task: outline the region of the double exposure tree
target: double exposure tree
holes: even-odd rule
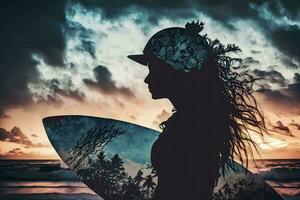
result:
[[[106,200],[149,200],[152,198],[156,185],[153,180],[153,174],[150,174],[145,177],[144,178],[142,170],[139,170],[133,178],[127,175],[124,168],[124,164],[121,158],[117,154],[113,155],[110,159],[106,158],[105,154],[103,152],[99,152],[96,159],[89,159],[89,166],[78,170],[78,174],[84,182],[88,185],[99,195]]]
[[[116,126],[115,124],[111,124],[113,125],[108,125],[101,127],[95,127],[89,130],[84,134],[82,136],[75,146],[72,150],[69,157],[66,162],[72,165],[75,170],[76,170],[81,167],[81,166],[84,162],[84,160],[96,151],[103,151],[103,150],[108,143],[109,143],[114,139],[127,132],[124,128]]]
[[[134,177],[129,176],[125,171],[123,160],[116,154],[108,158],[105,152],[105,146],[121,135],[125,133],[126,130],[115,125],[106,126],[97,128],[97,127],[90,129],[87,133],[83,134],[81,138],[71,152],[67,162],[75,169],[77,173],[84,182],[99,195],[106,200],[149,200],[152,198],[156,185],[153,180],[154,172],[151,173],[145,177],[142,170],[139,170]]]
[[[250,180],[242,179],[238,179],[231,186],[227,183],[224,184],[219,190],[219,191],[213,194],[212,200],[265,200],[280,200],[282,199],[277,193],[273,191],[265,185],[261,183],[256,183],[254,179],[248,179]]]
[[[156,185],[153,181],[153,177],[150,173],[145,179],[143,185],[142,185],[145,190],[146,196],[147,199],[151,199],[153,193],[156,186]]]

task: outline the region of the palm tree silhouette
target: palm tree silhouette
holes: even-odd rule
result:
[[[143,185],[143,188],[146,188],[146,196],[147,198],[151,198],[152,191],[155,189],[156,185],[153,181],[153,178],[151,174],[149,175],[145,178],[145,181]]]
[[[144,179],[142,176],[143,176],[143,172],[140,170],[139,170],[133,180],[137,185],[140,185],[141,183]]]

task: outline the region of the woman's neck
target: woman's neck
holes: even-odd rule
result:
[[[204,100],[200,98],[190,97],[192,98],[182,97],[181,98],[171,99],[170,100],[173,105],[178,113],[190,113],[199,114],[204,112],[204,111],[208,109],[207,104],[202,101]]]

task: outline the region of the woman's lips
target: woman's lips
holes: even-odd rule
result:
[[[152,90],[151,87],[148,87],[149,92],[153,91]]]

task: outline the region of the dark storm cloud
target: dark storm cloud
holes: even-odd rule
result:
[[[234,24],[236,19],[249,19],[255,21],[258,26],[259,24],[260,30],[279,51],[283,53],[287,58],[291,64],[287,65],[294,68],[299,67],[300,59],[300,55],[297,48],[300,44],[300,40],[298,36],[300,35],[300,29],[299,25],[292,24],[288,24],[286,19],[296,21],[300,21],[299,13],[300,1],[287,0],[269,1],[253,1],[249,0],[247,1],[233,1],[229,2],[223,1],[212,1],[211,5],[204,12],[225,25],[229,23]],[[262,13],[262,8],[268,12],[267,15],[272,15],[276,16],[280,20],[281,20],[279,24],[275,24],[273,17],[268,18]],[[212,6],[220,7],[219,10]],[[204,5],[204,10],[208,6]],[[298,62],[290,61],[294,59]],[[205,1],[199,1],[204,3]],[[225,23],[221,22],[225,20]],[[201,11],[201,6],[199,8]]]
[[[0,141],[4,141],[16,143],[25,145],[33,147],[34,146],[35,146],[29,139],[21,130],[20,128],[16,127],[14,127],[9,131],[3,128],[0,128]]]
[[[96,0],[77,0],[79,3],[89,9],[100,8],[104,17],[107,19],[117,19],[132,12],[138,11],[142,11],[144,15],[144,19],[137,19],[138,24],[140,21],[141,23],[145,20],[152,23],[156,23],[160,17],[165,16],[174,16],[181,17],[194,16],[193,12],[188,8],[192,8],[194,6],[194,2],[192,1],[177,0],[173,1],[167,0],[146,0],[142,1],[136,0],[130,1],[132,0],[125,0],[121,1],[115,0],[100,1]]]
[[[94,58],[96,58],[95,49],[95,43],[91,41],[87,40],[82,40],[81,43],[82,48],[86,51]]]
[[[270,88],[263,87],[255,91],[263,95],[268,101],[276,103],[279,105],[284,105],[285,107],[287,106],[293,108],[291,107],[298,108],[300,111],[300,103],[299,99],[291,95],[288,95],[285,93],[289,91],[285,89],[279,90],[274,90]]]
[[[28,148],[35,147],[49,147],[49,144],[45,144],[39,143],[35,144],[31,142],[29,138],[25,135],[19,127],[13,127],[10,131],[3,128],[0,128],[0,141],[12,142],[15,143],[23,145]],[[37,137],[34,133],[32,136],[33,137]]]
[[[65,22],[65,15],[64,13],[65,1],[57,0],[47,0],[43,1],[33,0],[24,1],[8,0],[1,1],[0,10],[1,31],[0,40],[0,74],[1,78],[0,91],[0,109],[4,110],[8,107],[22,105],[32,102],[31,94],[27,86],[28,83],[37,81],[39,76],[36,68],[37,62],[31,58],[33,53],[43,58],[47,64],[55,66],[63,66],[63,54],[65,47],[65,41],[63,31],[63,26]]]
[[[258,60],[256,60],[252,57],[247,57],[243,59],[243,63],[248,64],[260,64],[260,61]]]
[[[262,80],[276,84],[277,84],[282,87],[286,86],[286,80],[283,75],[279,72],[274,70],[269,71],[265,71],[256,69],[252,71],[256,79]]]
[[[300,5],[298,1],[296,2],[293,0],[284,0],[280,1],[272,1],[268,3],[270,11],[271,11],[274,16],[280,17],[284,15],[287,16],[288,19],[290,19],[294,20],[299,19],[299,5]]]
[[[269,88],[261,88],[256,91],[264,95],[267,99],[271,101],[275,101],[279,103],[284,103],[291,102],[292,100],[292,98],[282,93],[281,91],[277,90],[273,90]]]
[[[23,153],[20,148],[15,148],[13,149],[8,152],[7,151],[7,155],[14,155],[19,154],[23,154]]]
[[[286,56],[281,57],[280,59],[284,66],[288,67],[286,68],[297,69],[298,67],[298,66],[293,60]]]
[[[293,134],[291,133],[289,128],[280,121],[277,121],[275,125],[271,125],[274,131],[278,132],[284,135],[291,136],[293,136]]]
[[[63,90],[62,87],[63,87],[61,82],[60,81],[56,79],[52,79],[49,83],[48,81],[48,87],[50,88],[51,92],[52,93],[54,98],[58,97],[56,96],[58,95],[62,95],[60,96],[71,98],[78,101],[84,101],[85,97],[84,93],[83,93],[76,89],[74,90],[70,89],[73,85],[72,81],[70,80],[64,80],[68,82],[67,83],[66,89],[64,88]]]
[[[292,96],[286,94],[286,89],[279,90],[275,90],[270,88],[265,88],[263,87],[255,91],[257,92],[264,97],[268,103],[272,103],[272,105],[275,105],[274,109],[282,109],[287,111],[287,114],[294,114],[298,115],[300,112],[300,101]]]
[[[47,64],[55,66],[63,66],[65,43],[64,30],[68,34],[80,34],[81,43],[77,49],[88,52],[92,57],[96,58],[95,49],[95,44],[91,37],[92,31],[75,22],[66,22],[65,3],[68,1],[58,0],[46,0],[42,1],[34,0],[21,1],[11,0],[2,0],[0,6],[1,27],[0,68],[1,83],[0,86],[0,116],[6,116],[3,111],[7,108],[11,106],[23,105],[32,102],[32,95],[26,85],[31,82],[39,82],[39,75],[35,67],[37,63],[32,57],[32,52],[42,57]],[[183,17],[195,17],[194,11],[202,12],[230,28],[234,28],[236,20],[242,19],[255,21],[259,28],[276,48],[284,54],[282,58],[284,64],[289,67],[296,68],[300,59],[300,54],[297,53],[297,48],[300,44],[298,36],[299,34],[299,26],[288,24],[283,19],[299,21],[299,13],[300,1],[287,0],[269,1],[246,1],[196,0],[185,1],[181,0],[172,1],[168,0],[146,0],[142,1],[134,0],[108,0],[104,1],[96,0],[74,0],[91,10],[97,8],[102,10],[106,19],[117,19],[131,12],[141,11],[143,15],[135,21],[144,25],[145,20],[149,22],[154,23],[163,17],[168,17],[174,20]],[[265,7],[268,12],[282,20],[282,24],[274,24],[273,20],[268,19],[264,17],[260,8]],[[129,95],[133,93],[128,88],[122,87],[118,88],[115,86],[111,88],[118,93]],[[79,99],[82,97],[75,91],[58,91],[61,95],[72,96]],[[54,96],[49,96],[49,102],[55,101]],[[86,80],[91,85],[95,86],[94,82],[90,80]],[[103,91],[111,91],[98,86]],[[110,85],[115,85],[112,80]]]
[[[289,57],[287,59],[291,58],[296,60],[299,64],[300,62],[300,55],[299,51],[300,41],[299,34],[300,36],[300,27],[297,25],[288,25],[290,26],[279,27],[275,28],[270,34],[272,38],[273,44],[283,53]],[[295,64],[295,63],[290,60],[288,61],[292,63],[287,65],[295,68],[300,66]]]
[[[234,1],[212,0],[192,0],[188,1],[180,0],[175,1],[165,0],[146,0],[142,1],[134,0],[126,0],[122,1],[114,0],[101,1],[95,0],[76,0],[88,9],[92,9],[96,8],[101,9],[104,17],[114,20],[131,12],[141,11],[143,14],[143,19],[138,20],[142,22],[156,22],[162,17],[166,17],[175,20],[181,17],[195,17],[195,13],[192,11],[198,11],[203,13],[229,28],[234,29],[236,28],[235,23],[238,20],[252,20],[259,26],[258,30],[262,32],[269,40],[272,45],[273,45],[286,56],[288,60],[294,59],[299,63],[291,62],[294,66],[299,67],[300,55],[297,51],[297,47],[300,46],[300,38],[299,40],[300,28],[298,25],[294,25],[288,24],[287,20],[299,21],[299,13],[300,1],[288,0],[267,1],[257,0]],[[274,18],[268,16],[273,16],[281,21],[278,24]]]
[[[295,73],[293,83],[289,84],[285,87],[281,89],[275,90],[272,89],[267,87],[263,87],[257,90],[257,92],[261,94],[265,97],[266,97],[268,101],[277,103],[278,104],[282,106],[288,107],[300,110],[300,75],[299,73]]]
[[[74,86],[73,83],[71,79],[65,78],[63,83],[57,79],[47,80],[40,81],[39,84],[48,89],[49,93],[46,97],[39,94],[33,94],[33,96],[37,99],[39,103],[43,103],[44,102],[53,104],[60,105],[63,103],[61,97],[64,97],[72,99],[77,101],[82,102],[85,100],[85,94],[79,90],[77,89],[71,89],[75,87]]]
[[[2,153],[0,156],[1,158],[5,158],[10,156],[23,155],[24,155],[24,152],[19,148],[15,148],[9,151],[3,155]]]
[[[295,73],[294,76],[294,83],[288,85],[288,90],[294,98],[298,100],[300,103],[300,75],[299,73]]]
[[[144,10],[148,12],[144,14],[148,14],[152,15],[151,18],[158,18],[164,15],[168,16],[169,15],[176,12],[178,17],[186,16],[190,15],[191,16],[193,15],[191,10],[196,9],[200,11],[204,12],[212,16],[216,19],[226,22],[232,18],[244,16],[251,16],[256,15],[251,11],[250,6],[251,1],[242,1],[228,2],[220,0],[216,0],[212,1],[208,0],[192,0],[188,1],[182,0],[177,0],[173,1],[167,0],[146,0],[142,1],[134,0],[126,0],[122,1],[114,0],[101,1],[95,0],[76,0],[81,4],[89,9],[100,8],[106,18],[113,19],[120,17],[129,13],[133,11]],[[178,11],[183,11],[179,14]]]
[[[93,69],[93,70],[96,81],[94,81],[90,79],[83,79],[83,82],[89,87],[93,89],[99,90],[101,93],[108,94],[119,94],[130,98],[135,96],[133,91],[130,88],[121,86],[119,87],[117,86],[115,81],[113,80],[112,75],[108,68],[104,66],[100,65]]]
[[[77,22],[71,21],[67,21],[66,29],[67,31],[68,36],[72,37],[76,37],[80,40],[80,44],[78,45],[77,45],[76,49],[82,52],[87,52],[94,58],[96,58],[95,46],[95,42],[93,41],[92,40],[93,31],[92,30],[85,27],[81,24]],[[106,35],[105,36],[104,32],[102,36],[105,37]]]
[[[296,130],[300,130],[300,123],[298,123],[292,122],[294,123],[290,123],[289,125],[294,127],[298,129]]]
[[[33,155],[34,156],[36,155],[33,153],[29,153],[23,152],[21,148],[15,148],[3,154],[0,154],[0,159],[22,159],[26,158],[28,159],[32,159]],[[9,178],[11,176],[9,175],[8,175]],[[7,176],[7,174],[3,175],[5,176],[5,175]],[[2,176],[1,178],[3,178]]]

